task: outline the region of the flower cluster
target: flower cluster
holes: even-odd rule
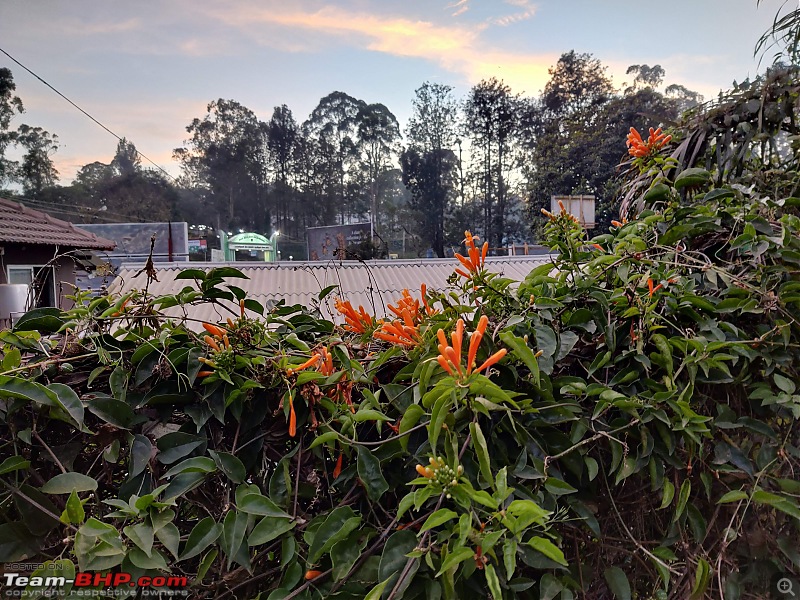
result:
[[[475,241],[480,239],[478,236],[473,236],[469,230],[465,232],[465,240],[464,240],[469,258],[467,258],[456,252],[455,256],[464,267],[466,271],[457,268],[456,273],[468,279],[472,278],[475,275],[483,268],[488,251],[489,246],[488,241],[484,243],[480,251],[476,246]]]
[[[656,153],[671,140],[671,135],[667,135],[663,133],[661,127],[655,130],[651,127],[649,131],[648,141],[644,141],[640,134],[635,128],[631,127],[628,135],[626,144],[628,148],[629,155],[635,158],[642,158]]]
[[[488,324],[488,317],[484,314],[480,319],[476,330],[470,337],[466,368],[462,367],[461,360],[461,351],[463,342],[464,326],[464,319],[458,319],[455,330],[451,335],[451,341],[452,345],[448,344],[446,335],[442,329],[438,330],[437,334],[439,342],[438,348],[439,352],[438,362],[442,368],[454,377],[461,378],[487,369],[503,358],[507,352],[506,348],[496,352],[485,361],[476,369],[474,369],[475,360],[480,343]]]
[[[420,476],[439,484],[445,489],[458,485],[458,479],[463,473],[463,468],[460,464],[455,470],[447,464],[442,456],[438,457],[431,457],[429,461],[430,466],[419,464],[416,467],[416,471]]]
[[[360,304],[357,311],[353,308],[350,301],[343,301],[338,298],[335,302],[335,307],[345,318],[346,324],[344,328],[349,331],[356,333],[363,334],[372,330],[378,323],[373,316],[369,315]]]
[[[566,210],[566,208],[562,200],[558,200],[558,203],[560,211],[559,215],[556,215],[547,210],[543,208],[541,209],[541,213],[545,216],[549,218],[552,223],[557,220],[559,216],[566,218],[569,221],[571,221],[576,224],[580,224],[577,218]]]
[[[214,369],[232,370],[235,366],[235,357],[226,331],[221,328],[209,323],[203,323],[203,327],[210,335],[205,335],[203,339],[210,349],[214,351],[213,358],[200,357],[198,360],[205,365]],[[198,377],[206,377],[212,375],[215,371],[203,370],[198,373]]]

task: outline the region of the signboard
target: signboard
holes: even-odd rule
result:
[[[556,214],[560,213],[559,201],[563,202],[567,212],[575,216],[580,224],[587,229],[595,228],[595,197],[592,195],[580,195],[576,196],[551,196],[551,213]]]
[[[188,249],[189,253],[205,253],[207,246],[207,239],[189,239],[188,242]]]
[[[357,245],[370,239],[370,222],[345,225],[338,225],[321,227],[307,228],[306,232],[309,260],[320,260],[345,259],[344,249],[352,245]],[[337,250],[341,250],[340,254]]]

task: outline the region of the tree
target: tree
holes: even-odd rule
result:
[[[509,158],[512,152],[512,144],[520,122],[520,98],[512,94],[510,88],[501,81],[493,78],[481,82],[472,88],[465,104],[465,132],[470,136],[481,184],[481,202],[483,209],[483,232],[492,249],[502,247],[505,242],[509,189],[508,172],[513,163]]]
[[[271,228],[271,207],[267,205],[266,184],[266,125],[258,120],[252,111],[235,101],[221,99],[209,103],[206,115],[201,119],[195,118],[186,130],[192,136],[185,142],[186,146],[175,150],[174,155],[181,163],[185,171],[206,190],[208,205],[217,215],[219,221],[229,228],[246,227],[258,230],[267,230]]]
[[[273,114],[266,127],[269,172],[272,178],[272,183],[270,192],[274,197],[272,204],[275,208],[275,216],[276,228],[283,232],[289,232],[297,237],[302,234],[301,228],[304,224],[305,211],[302,203],[296,201],[295,192],[291,183],[294,170],[294,162],[300,132],[291,110],[285,104],[274,108]]]
[[[17,132],[10,129],[10,125],[14,116],[25,112],[20,98],[14,94],[16,88],[11,71],[7,68],[0,68],[0,187],[12,179],[14,172],[15,163],[5,157],[5,152],[9,145],[13,144],[17,138]]]
[[[39,127],[33,127],[23,124],[18,128],[16,141],[25,151],[19,170],[18,180],[22,183],[25,195],[36,198],[45,188],[55,185],[58,179],[58,173],[50,156],[58,149],[58,139],[56,135],[50,133]]]
[[[633,84],[625,90],[626,94],[634,92],[641,89],[650,88],[655,89],[659,87],[663,81],[665,71],[659,64],[652,67],[646,64],[640,65],[632,65],[627,68],[626,75],[635,74]]]
[[[123,137],[118,143],[115,155],[111,162],[111,166],[118,175],[130,175],[141,169],[141,160],[138,152],[134,144]]]
[[[376,230],[380,226],[381,175],[392,166],[392,158],[396,150],[400,137],[399,125],[394,114],[384,104],[370,104],[363,106],[357,117],[358,124],[357,135],[358,147],[361,154],[362,169],[367,177],[371,220]]]
[[[530,104],[525,117],[526,126],[523,131],[523,143],[529,153],[524,169],[528,193],[528,211],[531,222],[541,224],[540,208],[550,208],[550,199],[552,195],[590,194],[595,196],[597,229],[604,229],[616,215],[615,200],[619,186],[613,174],[626,151],[624,139],[631,126],[646,132],[648,128],[674,123],[681,103],[652,89],[663,77],[660,66],[635,65],[628,71],[639,74],[640,89],[628,90],[622,95],[609,94],[613,89],[609,80],[597,77],[605,72],[600,62],[583,54],[580,63],[585,66],[570,72],[588,75],[586,81],[571,77],[569,88],[574,92],[579,89],[581,94],[570,93],[570,101],[561,105],[557,113],[546,107],[547,90],[564,89],[562,85],[549,82],[543,98]],[[550,71],[563,80],[564,65],[574,63],[572,53],[559,61],[560,66]],[[646,81],[653,85],[640,85]]]
[[[353,170],[358,158],[357,141],[358,117],[366,103],[343,92],[335,91],[321,99],[303,126],[303,132],[312,144],[315,157],[314,171],[323,192],[323,201],[331,204],[339,213],[340,222],[345,222],[355,216],[362,215],[366,210],[366,206],[358,206],[357,200],[358,194],[353,183]]]
[[[560,57],[555,67],[549,69],[550,79],[544,88],[543,101],[544,108],[555,114],[573,114],[596,108],[606,103],[614,93],[614,88],[606,73],[606,69],[598,59],[593,58],[591,54],[580,54],[572,50]]]
[[[455,154],[450,150],[443,150],[420,151],[412,146],[402,154],[401,159],[403,182],[411,194],[411,205],[419,214],[417,229],[423,239],[427,240],[437,256],[444,257],[444,227],[446,211],[453,192],[452,176],[455,172],[456,162]]]
[[[413,112],[407,127],[408,148],[401,157],[403,181],[411,193],[412,205],[418,216],[418,230],[439,257],[444,257],[445,219],[449,204],[454,194],[454,177],[457,161],[452,149],[457,137],[456,121],[457,115],[457,104],[452,93],[452,87],[446,85],[426,82],[416,90],[413,104]]]

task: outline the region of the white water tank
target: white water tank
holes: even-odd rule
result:
[[[0,284],[0,323],[9,323],[14,321],[22,314],[28,310],[29,294],[30,290],[28,284]]]

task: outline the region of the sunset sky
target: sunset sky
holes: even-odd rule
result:
[[[172,173],[179,173],[170,153],[186,138],[185,128],[194,117],[202,117],[208,102],[221,97],[238,101],[268,121],[274,106],[286,103],[302,123],[322,96],[336,89],[370,102],[384,102],[404,126],[415,89],[426,80],[453,85],[459,97],[482,78],[497,76],[515,91],[535,96],[546,83],[548,69],[564,51],[590,52],[605,64],[618,87],[626,81],[625,70],[630,64],[661,64],[667,71],[665,84],[679,83],[710,97],[736,80],[757,74],[754,43],[771,22],[781,0],[721,0],[539,0],[340,0],[333,2],[303,0],[0,0],[0,46],[115,132],[132,140],[139,150]],[[1,53],[0,66],[11,68],[27,113],[14,121],[42,127],[59,136],[61,147],[55,158],[64,184],[70,181],[79,167],[95,160],[110,162],[117,141]]]

